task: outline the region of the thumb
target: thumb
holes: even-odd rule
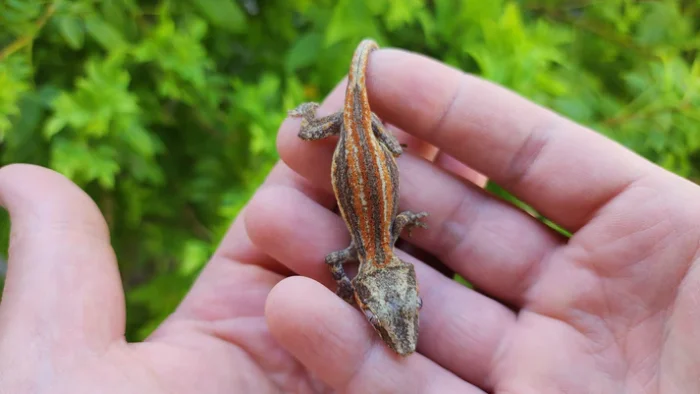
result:
[[[9,334],[14,339],[9,343],[23,343],[25,339],[45,341],[49,347],[60,340],[63,346],[100,348],[123,336],[125,327],[125,314],[124,297],[119,275],[106,224],[97,206],[81,189],[61,175],[44,168],[28,165],[10,165],[0,169],[0,204],[10,212],[11,224],[10,249],[6,282],[0,312],[0,331],[6,341]]]

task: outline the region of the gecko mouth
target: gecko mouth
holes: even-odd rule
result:
[[[391,348],[395,350],[395,343],[392,337],[382,325],[378,317],[373,313],[369,310],[364,310],[364,314],[375,330],[380,336]]]
[[[395,352],[402,356],[407,356],[416,351],[415,345],[417,340],[415,331],[411,329],[413,325],[409,324],[408,325],[402,324],[397,325],[385,320],[384,325],[377,316],[369,310],[365,308],[364,314],[375,330],[386,344]]]

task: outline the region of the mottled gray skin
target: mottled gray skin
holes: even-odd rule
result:
[[[415,272],[413,265],[406,263],[394,256],[391,263],[384,267],[377,269],[370,266],[357,275],[353,280],[356,298],[362,303],[364,312],[369,321],[385,343],[398,354],[405,356],[415,352],[418,340],[419,318],[419,312],[422,302],[418,294]]]

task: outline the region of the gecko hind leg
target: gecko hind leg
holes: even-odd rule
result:
[[[396,157],[400,156],[403,152],[402,144],[399,143],[395,136],[391,133],[384,127],[383,123],[378,116],[373,113],[371,114],[372,124],[372,129],[374,134],[387,149]]]
[[[309,102],[301,104],[288,112],[290,117],[302,117],[301,127],[298,136],[304,140],[319,140],[330,136],[340,134],[343,117],[342,110],[324,117],[316,118],[316,111],[319,106],[319,103]]]
[[[405,211],[398,214],[395,219],[393,223],[392,230],[393,242],[395,243],[398,239],[402,231],[407,228],[409,237],[411,236],[411,232],[415,227],[419,227],[427,229],[427,224],[420,219],[422,219],[428,216],[428,212],[422,212],[416,213],[409,211]]]
[[[328,265],[334,280],[336,281],[338,287],[335,293],[350,304],[354,304],[354,288],[350,279],[345,272],[343,265],[349,262],[357,261],[355,245],[351,243],[351,245],[344,249],[330,253],[326,256],[325,260]]]

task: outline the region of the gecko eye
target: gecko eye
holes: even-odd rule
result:
[[[366,317],[373,326],[375,326],[379,324],[379,321],[377,317],[372,312],[368,310],[364,310],[364,313]]]
[[[419,295],[417,298],[418,308],[419,310],[422,309],[423,305],[423,301],[421,297]]]

